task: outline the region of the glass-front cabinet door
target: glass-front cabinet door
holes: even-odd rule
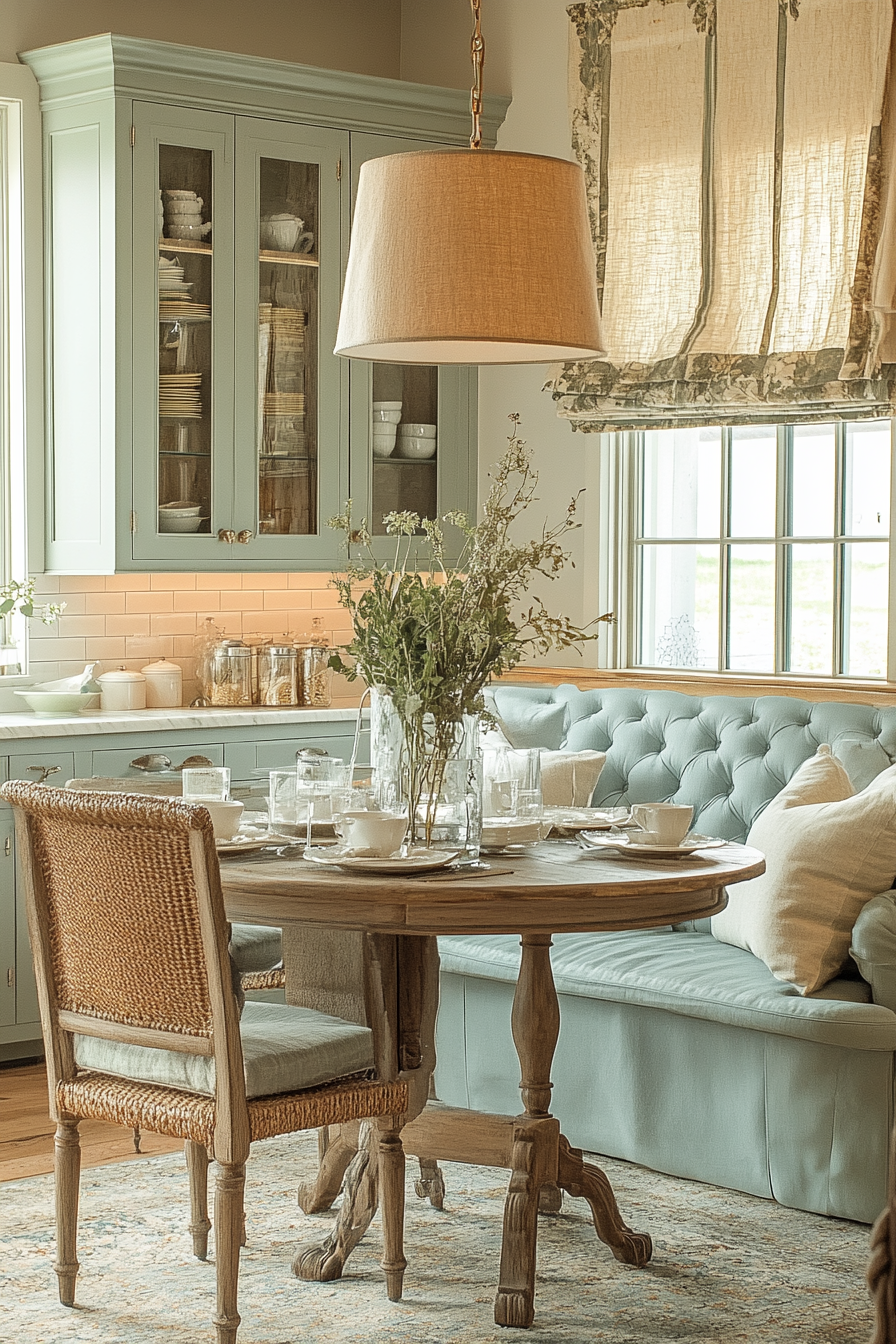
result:
[[[230,528],[233,506],[234,229],[233,160],[234,120],[231,116],[139,103],[134,108],[135,139],[133,185],[133,380],[134,472],[131,519],[134,558],[171,560],[178,563],[207,560],[220,527]]]
[[[240,218],[251,217],[252,226],[237,233],[235,485],[234,525],[238,534],[251,531],[250,553],[283,563],[300,559],[325,561],[335,554],[335,537],[327,525],[347,494],[347,430],[341,410],[347,370],[333,352],[340,295],[343,201],[342,165],[348,154],[348,135],[340,131],[237,118],[236,191]],[[242,386],[254,386],[253,399],[238,396]]]
[[[351,489],[355,519],[366,518],[374,540],[374,549],[384,557],[395,548],[375,539],[386,536],[385,516],[394,512],[411,512],[430,519],[455,509],[473,515],[476,501],[476,370],[459,366],[424,366],[351,361]],[[353,194],[363,162],[372,158],[427,148],[420,141],[356,133],[351,140]],[[449,527],[445,532],[450,554],[459,545],[461,535]]]
[[[325,525],[348,493],[347,430],[341,410],[347,395],[347,371],[333,353],[343,258],[341,165],[348,152],[348,133],[139,103],[134,113],[134,470],[131,524],[134,559],[217,567],[321,562],[335,555],[335,536]]]

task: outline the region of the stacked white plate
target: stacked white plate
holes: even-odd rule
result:
[[[191,373],[159,374],[159,415],[163,418],[193,419],[202,417],[201,391],[202,377],[201,371]]]
[[[263,411],[265,415],[301,417],[305,412],[305,393],[277,392],[265,392],[263,398]]]

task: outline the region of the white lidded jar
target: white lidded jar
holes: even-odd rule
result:
[[[101,710],[108,711],[143,710],[146,706],[146,679],[142,673],[129,671],[122,667],[117,670],[107,672],[98,677],[97,681],[102,690]]]
[[[164,659],[160,659],[143,667],[141,671],[146,679],[146,708],[156,708],[180,707],[182,703],[182,670],[179,665]]]

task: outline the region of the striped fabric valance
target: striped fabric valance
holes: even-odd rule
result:
[[[573,140],[586,174],[608,359],[563,365],[551,384],[560,414],[585,431],[873,417],[896,414],[896,151],[896,108],[888,109],[886,93],[894,0],[588,0],[572,5],[571,88]]]

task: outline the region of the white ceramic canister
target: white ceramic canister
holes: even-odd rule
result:
[[[121,711],[142,709],[146,708],[146,679],[142,673],[129,671],[122,667],[117,670],[107,672],[96,678],[102,689],[101,709],[105,711]]]
[[[146,708],[156,708],[180,707],[182,703],[182,670],[179,665],[164,659],[160,659],[143,667],[141,671],[146,679]]]

